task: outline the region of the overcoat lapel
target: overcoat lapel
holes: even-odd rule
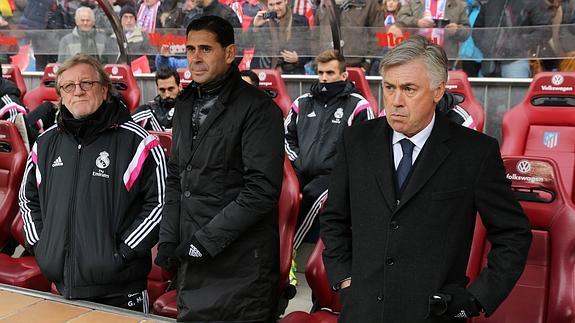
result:
[[[387,203],[390,210],[394,209],[396,204],[395,200],[394,183],[394,166],[391,145],[391,129],[384,117],[380,119],[380,126],[375,136],[372,137],[368,146],[371,158],[369,159],[370,169],[373,169],[379,188]]]

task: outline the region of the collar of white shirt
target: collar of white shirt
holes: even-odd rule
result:
[[[435,120],[435,114],[434,114],[429,124],[423,129],[412,137],[408,137],[405,135],[394,130],[393,131],[392,142],[394,153],[394,161],[396,170],[403,155],[403,152],[399,143],[400,140],[407,138],[415,145],[412,158],[412,160],[414,163],[424,145],[429,137],[432,131]]]

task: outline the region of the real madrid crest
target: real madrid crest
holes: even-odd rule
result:
[[[96,166],[101,169],[103,169],[107,168],[110,164],[109,153],[108,153],[105,151],[101,152],[100,152],[99,156],[96,160]]]
[[[342,108],[338,108],[334,113],[334,117],[337,119],[341,119],[343,116],[343,110]]]

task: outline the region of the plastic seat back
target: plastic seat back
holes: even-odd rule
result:
[[[272,97],[274,101],[281,109],[285,118],[289,112],[292,102],[284,82],[279,71],[274,69],[254,69],[253,71],[258,75],[259,81],[259,87],[264,90]]]
[[[22,99],[26,93],[27,89],[25,81],[21,73],[20,69],[16,65],[10,64],[2,64],[2,77],[15,83],[21,94],[20,98]]]
[[[24,105],[30,110],[33,110],[41,104],[46,101],[50,101],[54,103],[59,103],[60,99],[56,92],[56,75],[58,68],[58,64],[52,63],[46,66],[42,79],[39,86],[28,91],[24,97],[23,100]]]
[[[107,64],[104,68],[106,72],[109,76],[117,92],[121,94],[129,110],[132,111],[139,107],[141,91],[136,79],[133,74],[130,66],[123,64]]]
[[[10,233],[10,227],[14,218],[18,211],[18,195],[28,154],[26,148],[19,132],[14,124],[8,121],[0,120],[0,247],[4,245]]]
[[[572,322],[573,318],[571,310],[575,305],[575,279],[573,275],[575,264],[571,259],[575,251],[575,206],[566,196],[566,192],[558,172],[558,164],[551,159],[539,157],[509,156],[504,158],[504,163],[507,170],[507,178],[511,180],[514,192],[531,224],[533,237],[525,269],[512,292],[492,316],[475,318],[472,322],[498,323],[511,322],[555,323]],[[482,244],[474,242],[475,256],[480,255],[480,267],[486,267],[490,244],[484,239]],[[481,268],[475,268],[477,273]]]
[[[458,104],[473,118],[473,125],[468,126],[482,133],[484,129],[485,115],[484,109],[473,93],[471,85],[465,72],[461,71],[449,71],[449,77],[445,88],[455,95],[459,102]]]
[[[172,139],[172,132],[166,131],[149,131],[150,134],[154,135],[158,138],[163,149],[165,153],[166,159],[168,159],[170,155]]]
[[[377,101],[372,92],[364,72],[361,68],[355,67],[347,67],[346,70],[348,73],[348,80],[354,83],[354,84],[361,94],[369,103],[371,105],[374,116],[379,116],[379,106]]]
[[[289,275],[293,254],[293,243],[296,230],[296,226],[300,203],[300,193],[298,180],[296,175],[289,160],[286,155],[284,162],[282,188],[278,204],[278,217],[280,244],[280,292],[285,289],[289,281]]]
[[[556,73],[548,72],[541,72],[535,76],[523,100],[504,115],[502,126],[502,134],[503,140],[501,148],[502,155],[517,155],[549,157],[555,160],[559,166],[559,173],[568,193],[569,198],[573,199],[575,169],[575,72]]]
[[[180,76],[180,86],[183,88],[187,87],[192,81],[192,75],[188,68],[178,68],[177,70]]]

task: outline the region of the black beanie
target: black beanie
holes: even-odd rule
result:
[[[127,5],[123,6],[120,12],[120,18],[122,18],[124,14],[132,14],[137,20],[137,16],[136,11],[134,7],[130,5]]]

